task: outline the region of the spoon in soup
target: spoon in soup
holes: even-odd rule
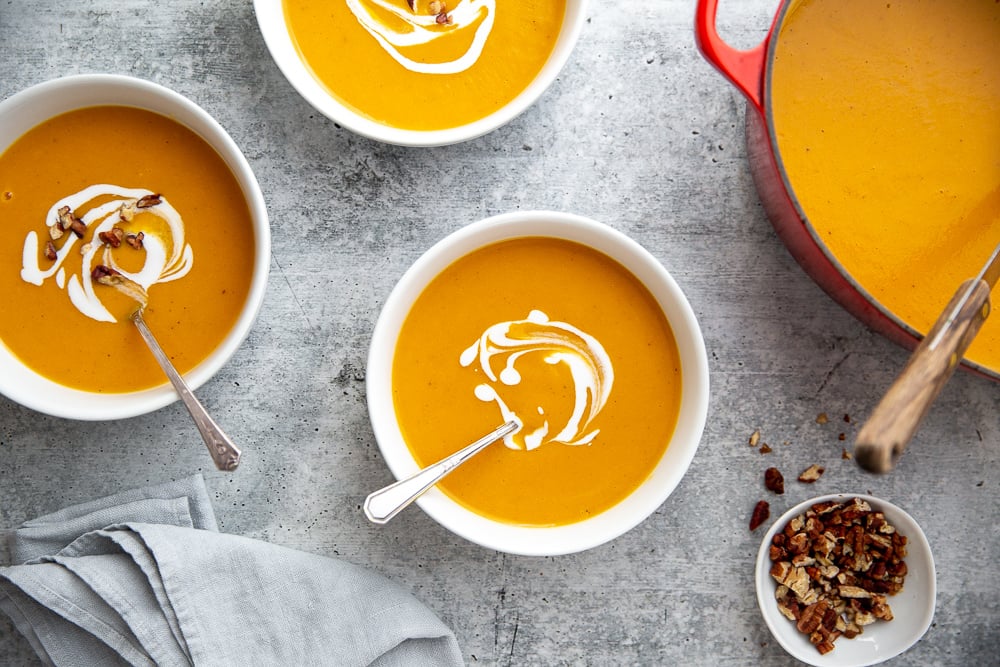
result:
[[[366,500],[363,507],[365,515],[371,522],[381,525],[385,524],[456,468],[496,441],[517,430],[519,424],[515,421],[509,421],[478,440],[407,478],[394,483],[369,495]]]
[[[136,301],[138,306],[130,315],[130,320],[134,323],[147,346],[175,389],[194,421],[196,426],[204,441],[217,468],[224,471],[236,470],[242,452],[223,431],[211,417],[174,366],[143,319],[142,313],[147,304],[147,293],[141,286],[113,269],[99,264],[92,272],[92,278],[100,284],[111,286]]]

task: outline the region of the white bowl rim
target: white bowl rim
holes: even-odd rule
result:
[[[486,134],[508,123],[529,108],[553,83],[569,59],[586,22],[588,0],[567,0],[566,15],[557,41],[549,58],[539,73],[526,89],[505,106],[483,118],[455,128],[425,131],[400,129],[373,120],[336,99],[319,82],[299,57],[286,25],[282,5],[284,0],[254,0],[254,8],[260,30],[272,58],[288,82],[312,107],[331,120],[358,135],[385,143],[410,147],[432,147],[449,145],[471,140]]]
[[[388,297],[377,320],[372,337],[366,375],[367,404],[376,440],[389,469],[398,480],[413,474],[418,468],[407,448],[395,418],[391,394],[391,369],[395,341],[400,325],[423,287],[451,262],[477,248],[506,239],[526,237],[556,237],[587,244],[619,262],[643,282],[660,303],[673,330],[682,363],[682,401],[677,426],[664,456],[648,480],[624,501],[602,513],[577,523],[554,527],[526,527],[497,522],[471,512],[434,487],[416,502],[427,514],[450,531],[484,547],[513,554],[531,556],[563,555],[593,548],[624,534],[656,511],[679,484],[694,457],[706,423],[709,397],[708,361],[702,334],[691,306],[673,278],[659,261],[633,239],[609,226],[578,215],[551,211],[525,211],[498,215],[464,226],[433,245],[405,272]]]
[[[793,657],[815,667],[865,667],[886,661],[903,653],[919,641],[930,627],[936,606],[936,571],[929,541],[917,522],[905,511],[890,501],[863,493],[831,493],[805,500],[793,506],[772,523],[762,540],[755,563],[755,586],[758,605],[769,631],[779,644]],[[903,591],[887,599],[894,612],[894,621],[880,622],[866,627],[863,634],[853,640],[841,638],[836,641],[834,650],[823,656],[778,610],[773,594],[777,586],[770,574],[771,565],[769,549],[773,536],[793,518],[815,504],[830,501],[844,502],[856,497],[869,503],[873,509],[883,512],[889,522],[908,538],[907,575]],[[916,598],[927,602],[917,613],[917,624],[908,628],[902,623],[901,610],[909,612],[910,608],[897,604],[914,596],[914,588],[921,589]],[[882,651],[876,642],[888,635],[904,638]]]
[[[55,78],[29,86],[0,101],[0,119],[15,113],[27,114],[37,105],[46,105],[55,111],[37,115],[22,128],[0,130],[0,135],[14,134],[10,141],[0,139],[0,153],[25,132],[52,117],[76,109],[105,105],[142,108],[170,118],[193,131],[214,149],[229,167],[244,193],[254,231],[256,244],[252,277],[244,308],[230,332],[209,356],[184,376],[192,390],[197,389],[222,368],[248,336],[263,303],[270,265],[271,235],[263,194],[247,160],[225,129],[206,111],[183,95],[154,82],[122,74],[88,73]],[[178,396],[164,376],[164,384],[143,391],[105,394],[74,389],[51,381],[23,365],[0,341],[0,393],[23,406],[51,416],[87,421],[124,419],[152,412],[176,401]]]

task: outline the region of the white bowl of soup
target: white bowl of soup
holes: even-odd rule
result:
[[[570,56],[585,21],[587,0],[523,0],[515,3],[488,0],[255,0],[254,5],[260,29],[271,55],[286,78],[305,100],[328,118],[362,136],[389,143],[410,146],[433,146],[451,144],[478,137],[510,121],[533,104],[555,79]]]
[[[488,548],[523,555],[556,555],[580,551],[605,543],[634,527],[659,508],[684,476],[700,441],[708,406],[708,368],[703,338],[692,310],[681,289],[658,260],[632,239],[604,224],[566,213],[535,211],[501,215],[466,226],[434,245],[405,273],[387,299],[374,329],[367,369],[367,401],[376,439],[387,465],[397,479],[405,478],[511,420],[518,424],[517,432],[490,446],[445,478],[416,502],[428,515],[456,534]]]
[[[270,231],[262,193],[248,163],[229,135],[210,115],[188,99],[157,84],[125,76],[96,74],[56,79],[30,87],[0,102],[0,250],[0,393],[29,408],[55,416],[85,420],[107,420],[135,416],[166,406],[178,398],[128,318],[138,302],[101,280],[101,271],[111,272],[146,295],[145,320],[192,389],[201,386],[227,362],[247,336],[262,303],[269,267]]]

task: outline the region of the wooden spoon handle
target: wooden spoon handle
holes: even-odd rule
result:
[[[870,472],[883,473],[890,471],[904,451],[922,420],[956,368],[990,311],[990,287],[985,281],[973,279],[962,284],[930,331],[915,350],[903,370],[878,404],[858,433],[854,448],[855,457],[859,465]],[[954,320],[949,323],[949,317],[973,282],[978,282]]]

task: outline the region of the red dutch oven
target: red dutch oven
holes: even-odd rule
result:
[[[782,0],[768,34],[760,44],[749,50],[738,50],[727,44],[716,31],[718,0],[698,0],[695,19],[695,34],[698,46],[704,57],[744,94],[748,101],[745,121],[748,157],[754,182],[767,214],[779,237],[800,265],[830,296],[861,321],[880,334],[910,349],[917,345],[922,335],[874,299],[842,267],[811,225],[796,199],[783,166],[774,128],[769,87],[769,69],[774,57],[775,45],[784,20],[794,0]],[[997,371],[969,362],[962,362],[967,368],[993,379],[1000,379]]]

